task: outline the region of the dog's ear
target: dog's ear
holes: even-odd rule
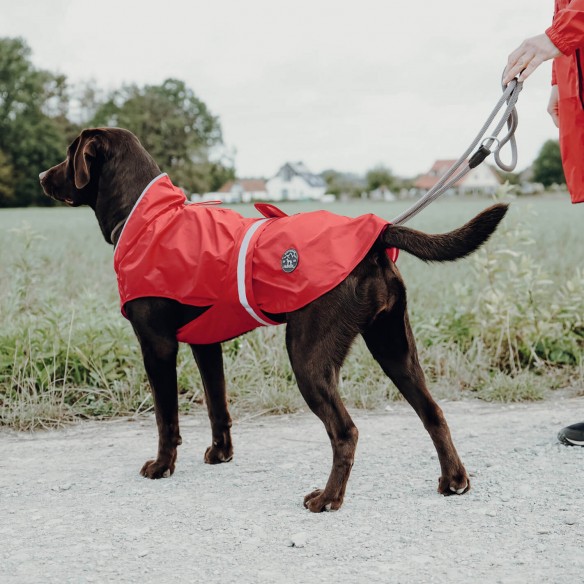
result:
[[[97,141],[95,136],[89,135],[83,132],[80,137],[73,159],[73,164],[75,187],[79,190],[86,187],[90,180],[91,165],[97,154]]]

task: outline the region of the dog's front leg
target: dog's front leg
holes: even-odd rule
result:
[[[204,459],[207,464],[216,464],[230,461],[233,456],[233,450],[230,431],[232,423],[229,413],[227,403],[221,344],[217,343],[208,345],[191,345],[192,352],[200,372],[204,388],[206,401],[212,432],[212,445],[206,449]]]
[[[155,318],[147,318],[151,311],[145,312],[136,310],[130,311],[127,307],[127,311],[141,346],[145,368],[149,379],[153,395],[159,437],[157,459],[146,461],[141,470],[141,474],[146,478],[156,479],[173,475],[177,456],[177,446],[181,444],[181,439],[179,431],[176,361],[178,349],[178,343],[174,332],[158,313]],[[142,318],[131,318],[139,314]]]
[[[152,388],[159,437],[157,459],[146,461],[141,470],[141,474],[145,477],[153,479],[171,476],[174,472],[177,455],[177,446],[181,444],[181,438],[179,433],[176,358],[178,346],[176,339],[159,339],[153,342],[149,339],[140,339],[146,371]]]

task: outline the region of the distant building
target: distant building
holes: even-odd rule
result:
[[[390,202],[397,200],[395,194],[389,189],[383,185],[378,188],[374,190],[369,192],[368,196],[369,200]]]
[[[268,195],[270,200],[280,201],[287,200],[303,200],[308,199],[321,200],[325,194],[327,189],[327,185],[324,179],[320,176],[312,173],[308,169],[301,161],[296,163],[287,163],[282,166],[275,176],[268,180],[266,184]]]
[[[209,201],[221,201],[225,203],[247,203],[256,200],[266,200],[269,198],[266,189],[266,182],[262,179],[240,179],[230,181],[223,185],[218,191],[212,192],[208,192],[202,195],[193,194],[190,198],[192,202]]]
[[[219,195],[230,195],[233,200],[229,202],[250,202],[256,200],[266,200],[268,197],[266,186],[266,181],[262,179],[240,179],[238,180],[230,181],[221,187],[218,192]]]
[[[452,188],[457,192],[462,194],[467,193],[483,193],[490,194],[495,192],[501,184],[500,178],[492,167],[486,164],[482,164],[472,169],[460,180],[455,183]],[[441,179],[456,161],[454,160],[437,160],[433,165],[429,172],[417,178],[413,186],[418,189],[428,191]]]

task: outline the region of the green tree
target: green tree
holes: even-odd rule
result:
[[[384,186],[389,189],[393,188],[396,184],[396,180],[393,174],[389,168],[382,165],[378,165],[367,172],[365,177],[367,184],[367,188],[370,192]]]
[[[66,140],[60,125],[44,108],[58,107],[63,114],[63,104],[57,105],[64,97],[65,78],[34,68],[30,60],[31,51],[23,39],[15,38],[0,38],[0,151],[4,152],[5,160],[3,164],[4,173],[11,172],[12,196],[0,199],[0,205],[27,205],[32,203],[49,204],[50,200],[42,194],[38,181],[38,173],[55,164],[63,158],[66,144]]]
[[[549,186],[553,184],[565,184],[565,178],[561,158],[559,143],[557,140],[549,140],[545,142],[533,164],[533,178],[535,182],[541,183],[545,186]]]
[[[94,124],[94,120],[98,111],[102,108],[104,103],[109,99],[108,93],[100,88],[95,79],[90,79],[76,84],[71,91],[71,101],[74,102],[75,112],[75,117],[78,121],[81,127],[88,127]]]
[[[497,173],[503,182],[503,183],[507,182],[511,185],[518,185],[521,183],[520,174],[513,172],[508,172],[496,170]]]
[[[223,162],[211,162],[207,164],[206,172],[209,183],[209,188],[208,190],[213,192],[217,191],[230,180],[236,180],[236,175],[235,168],[232,162],[227,164]]]
[[[362,192],[366,190],[366,184],[362,176],[350,173],[342,173],[332,169],[329,169],[322,172],[321,175],[327,183],[327,192],[339,196],[359,197]]]
[[[9,206],[14,203],[14,185],[13,176],[14,172],[11,164],[6,154],[0,150],[0,207],[5,206]]]
[[[109,99],[98,108],[93,120],[93,125],[123,127],[135,133],[163,170],[169,173],[175,183],[193,192],[204,192],[210,190],[217,181],[215,177],[223,175],[225,167],[221,162],[212,162],[213,150],[219,151],[223,143],[221,127],[218,119],[184,82],[176,79],[168,79],[160,85],[149,85],[142,88],[132,85],[126,86],[110,95]]]

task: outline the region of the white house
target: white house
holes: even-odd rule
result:
[[[311,173],[307,167],[301,162],[287,163],[282,166],[275,176],[267,181],[266,186],[270,200],[282,201],[283,200],[301,200],[306,199],[321,200],[325,194],[327,189],[327,185],[325,181],[321,176]]]
[[[452,187],[460,193],[468,193],[477,192],[490,194],[495,192],[501,183],[499,177],[493,168],[487,164],[482,164],[474,168]],[[414,186],[419,189],[424,190],[429,190],[438,182],[456,161],[454,160],[437,160],[428,173],[422,175],[416,179]]]

